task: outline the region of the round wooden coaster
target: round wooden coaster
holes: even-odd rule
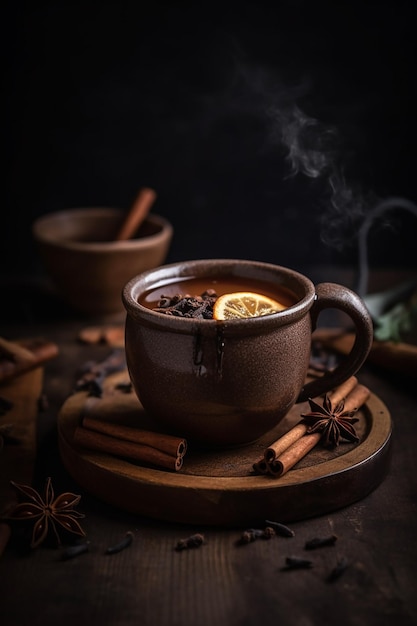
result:
[[[262,455],[265,448],[298,421],[308,405],[296,405],[281,424],[261,439],[249,445],[235,449],[203,450],[189,444],[183,467],[178,473],[142,466],[110,455],[81,448],[74,443],[74,432],[85,410],[87,399],[85,391],[69,396],[58,415],[58,434],[60,451],[63,463],[76,482],[92,495],[127,512],[156,519],[182,523],[227,526],[231,527],[261,523],[266,519],[289,522],[328,513],[348,505],[364,497],[380,484],[388,469],[391,434],[391,418],[387,408],[381,400],[373,394],[357,414],[359,421],[355,426],[360,439],[358,444],[342,443],[333,450],[324,449],[319,445],[286,474],[279,478],[253,474],[252,466]],[[102,404],[107,419],[114,413],[118,420],[127,425],[137,424],[139,428],[152,429],[153,425],[133,393],[114,392],[117,383],[128,375],[119,373],[106,381],[106,389],[113,389]]]

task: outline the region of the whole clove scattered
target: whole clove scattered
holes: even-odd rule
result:
[[[311,568],[313,564],[312,561],[304,558],[293,556],[289,556],[291,557],[286,557],[284,570],[297,569],[307,569]]]
[[[84,543],[79,543],[68,547],[63,550],[61,554],[61,559],[66,561],[79,556],[89,551],[89,542],[82,542]]]
[[[81,376],[76,382],[74,392],[87,391],[89,396],[102,397],[103,391],[103,384],[106,377],[113,373],[123,370],[126,366],[125,353],[123,349],[115,349],[107,358],[100,362],[94,362],[90,361],[84,364],[82,368]]]
[[[307,541],[305,544],[305,550],[311,550],[327,546],[332,546],[336,543],[337,539],[337,535],[332,535],[325,537],[317,537]]]
[[[269,526],[273,528],[278,535],[285,537],[293,537],[295,536],[295,532],[287,526],[281,523],[269,520],[265,520],[265,523]]]
[[[242,534],[238,541],[238,545],[245,545],[250,543],[258,539],[270,539],[276,535],[275,530],[270,526],[268,526],[264,529],[257,529],[253,528],[245,530]]]
[[[179,540],[176,545],[175,548],[176,551],[182,551],[186,549],[192,548],[196,548],[201,546],[205,543],[205,539],[203,534],[197,533],[192,535],[187,538]]]
[[[131,545],[133,541],[133,533],[130,531],[128,531],[123,539],[117,543],[111,546],[106,549],[105,553],[110,555],[118,553],[125,549]]]
[[[344,572],[345,572],[349,565],[348,561],[345,556],[344,558],[343,556],[337,563],[335,567],[330,573],[326,580],[328,581],[326,582],[333,582],[340,578]]]

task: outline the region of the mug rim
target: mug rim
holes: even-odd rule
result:
[[[140,319],[142,323],[174,332],[187,334],[205,330],[209,332],[218,329],[220,325],[225,329],[250,334],[280,325],[284,326],[302,317],[311,307],[316,299],[315,286],[308,277],[293,269],[283,266],[260,261],[240,259],[211,259],[186,260],[159,266],[141,273],[131,278],[122,289],[122,300],[128,316],[134,319]],[[241,271],[245,268],[249,268],[258,274],[250,278],[259,277],[260,272],[264,273],[263,280],[269,281],[264,275],[276,276],[280,273],[304,288],[304,295],[294,304],[281,311],[263,316],[242,319],[224,320],[186,318],[178,316],[170,316],[153,310],[139,303],[139,298],[144,292],[166,283],[171,279],[180,279],[196,276],[202,277],[206,272],[208,276],[226,272],[233,274],[231,270],[235,269],[235,276],[243,277],[236,270]],[[207,272],[210,266],[216,270]]]

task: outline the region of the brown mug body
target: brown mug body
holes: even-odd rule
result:
[[[365,360],[371,346],[373,333],[371,319],[361,299],[346,287],[332,283],[323,283],[315,287],[307,277],[290,269],[270,264],[252,261],[211,259],[176,263],[145,272],[129,281],[123,290],[122,297],[127,314],[125,344],[128,370],[136,393],[148,413],[169,432],[186,437],[208,446],[226,446],[241,445],[255,440],[277,425],[296,402],[324,393],[356,373]],[[261,317],[224,321],[175,317],[156,312],[139,303],[141,295],[160,284],[163,294],[165,284],[180,282],[189,277],[205,277],[211,281],[217,275],[228,275],[270,285],[271,289],[285,287],[295,295],[295,303],[282,311]],[[329,307],[341,309],[351,317],[356,329],[356,342],[349,357],[334,371],[311,383],[305,384],[311,349],[311,337],[320,311]]]

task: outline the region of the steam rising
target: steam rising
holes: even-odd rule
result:
[[[320,216],[321,228],[321,238],[325,244],[339,248],[345,244],[349,231],[357,229],[357,225],[364,218],[365,201],[363,195],[346,181],[340,161],[341,157],[339,147],[340,139],[337,130],[321,122],[308,116],[295,104],[292,108],[285,111],[276,111],[275,120],[280,128],[281,141],[287,152],[286,159],[289,165],[289,175],[293,177],[300,174],[312,179],[318,179],[324,186],[322,212]]]
[[[309,116],[297,103],[313,89],[309,81],[302,81],[296,85],[288,86],[263,68],[257,68],[238,63],[237,73],[231,90],[227,95],[229,102],[235,110],[238,99],[238,107],[251,107],[254,114],[267,122],[266,131],[269,135],[266,140],[270,150],[280,151],[284,150],[288,171],[288,178],[301,177],[300,186],[304,177],[311,180],[315,187],[315,195],[320,197],[318,221],[320,225],[321,239],[325,245],[341,249],[356,236],[370,203],[374,201],[370,194],[366,197],[357,185],[347,180],[344,171],[345,167],[342,140],[337,129]]]

